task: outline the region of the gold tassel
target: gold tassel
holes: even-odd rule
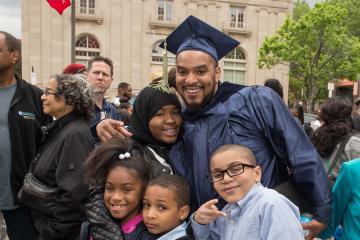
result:
[[[163,58],[163,75],[162,80],[157,82],[158,83],[151,84],[151,88],[152,87],[159,90],[160,91],[171,94],[173,93],[173,91],[170,87],[168,81],[168,68],[167,49],[167,43],[165,39],[164,43]]]

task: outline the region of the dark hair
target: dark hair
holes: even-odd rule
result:
[[[279,80],[275,79],[267,79],[264,84],[264,86],[268,87],[275,91],[282,99],[283,97],[283,88]]]
[[[352,119],[353,129],[356,131],[360,131],[360,115],[356,115],[355,116],[354,115]]]
[[[92,99],[89,92],[88,86],[86,80],[79,75],[65,74],[55,75],[50,77],[50,79],[54,78],[57,82],[57,87],[55,97],[56,99],[60,99],[60,97],[63,97],[67,105],[73,106],[73,112],[88,121],[92,118],[93,110]]]
[[[131,114],[128,112],[127,108],[125,109],[122,108],[121,103],[120,106],[118,110],[118,112],[120,116],[121,120],[124,124],[126,126],[128,126],[130,123]]]
[[[257,163],[256,164],[256,159],[252,151],[248,148],[244,146],[235,144],[225,144],[227,145],[223,145],[216,149],[212,154],[210,158],[210,161],[217,155],[226,151],[235,151],[238,153],[238,157],[244,159],[250,164],[255,166]]]
[[[121,99],[120,99],[119,103],[120,101],[119,109],[121,109],[128,110],[131,106],[131,105],[128,101]]]
[[[101,56],[95,56],[94,58],[90,59],[90,61],[88,63],[88,72],[90,72],[92,68],[92,64],[95,62],[103,62],[107,64],[110,68],[110,72],[112,77],[113,75],[113,63],[111,59]]]
[[[176,175],[162,175],[154,179],[149,182],[148,186],[158,186],[171,190],[175,195],[175,200],[177,203],[179,208],[190,204],[190,188],[186,180],[180,176]]]
[[[297,111],[299,116],[298,117],[302,125],[304,124],[304,111],[302,105],[298,103],[295,103],[292,108],[293,109]]]
[[[21,52],[21,45],[19,40],[12,35],[7,32],[3,31],[0,31],[0,34],[3,34],[5,38],[5,43],[9,51],[17,51]]]
[[[119,88],[124,89],[129,88],[127,87],[131,85],[130,84],[126,82],[122,82],[118,84],[117,89],[121,89]]]
[[[116,167],[122,167],[127,169],[132,170],[137,174],[138,178],[142,180],[144,188],[146,187],[151,175],[151,170],[150,166],[148,162],[145,158],[143,150],[141,146],[137,143],[131,140],[116,139],[118,140],[111,140],[107,142],[100,145],[93,150],[85,162],[86,181],[99,186],[105,186],[106,178],[110,171]],[[120,159],[119,155],[127,153],[131,154],[129,158]]]
[[[177,68],[173,67],[169,70],[168,75],[168,80],[169,86],[175,88],[176,90],[176,69]]]
[[[352,109],[352,104],[349,99],[338,97],[328,99],[321,107],[320,112],[319,118],[324,122],[322,126],[317,129],[313,134],[312,141],[317,150],[321,156],[325,157],[330,155],[336,146],[352,129],[351,117]]]

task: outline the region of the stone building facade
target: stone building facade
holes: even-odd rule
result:
[[[122,81],[130,82],[135,90],[139,90],[148,84],[150,73],[162,67],[162,51],[157,45],[188,16],[193,15],[235,38],[241,42],[238,48],[221,60],[220,65],[223,70],[222,79],[248,85],[258,84],[262,85],[267,78],[277,78],[282,82],[286,96],[288,88],[288,67],[284,65],[277,66],[270,70],[259,70],[257,66],[258,52],[266,36],[272,36],[288,16],[293,12],[294,0],[75,0],[75,22],[76,62],[86,64],[92,56],[99,55],[111,58],[114,63],[114,76],[113,89]],[[71,7],[67,8],[61,16],[43,0],[22,0],[22,70],[24,79],[30,80],[32,75],[36,74],[37,84],[42,85],[46,83],[49,76],[61,72],[63,68],[71,62]],[[169,56],[170,68],[174,63],[174,56]]]

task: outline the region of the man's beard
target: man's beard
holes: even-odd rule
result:
[[[0,75],[4,75],[8,73],[8,72],[11,68],[11,66],[9,65],[5,66],[0,66]]]
[[[215,94],[216,90],[216,86],[215,84],[211,92],[206,96],[204,98],[201,104],[195,105],[189,105],[185,104],[188,111],[191,112],[195,112],[199,111],[205,106],[209,103],[210,103],[212,99]],[[183,99],[185,99],[184,96]],[[186,99],[185,102],[186,104]]]
[[[95,94],[105,94],[106,91],[107,90],[101,87],[99,87],[95,85],[96,86],[93,86],[92,90],[94,95]]]

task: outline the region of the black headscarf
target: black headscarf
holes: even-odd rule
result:
[[[175,105],[181,113],[181,106],[179,101],[175,95],[171,94],[165,93],[154,88],[148,86],[143,89],[138,95],[135,100],[133,107],[133,112],[131,116],[130,123],[130,130],[133,134],[133,138],[138,141],[153,148],[159,155],[166,159],[169,157],[167,156],[161,156],[163,155],[167,155],[170,146],[155,139],[152,135],[149,128],[149,122],[154,115],[165,105]],[[163,154],[162,152],[167,152]]]

